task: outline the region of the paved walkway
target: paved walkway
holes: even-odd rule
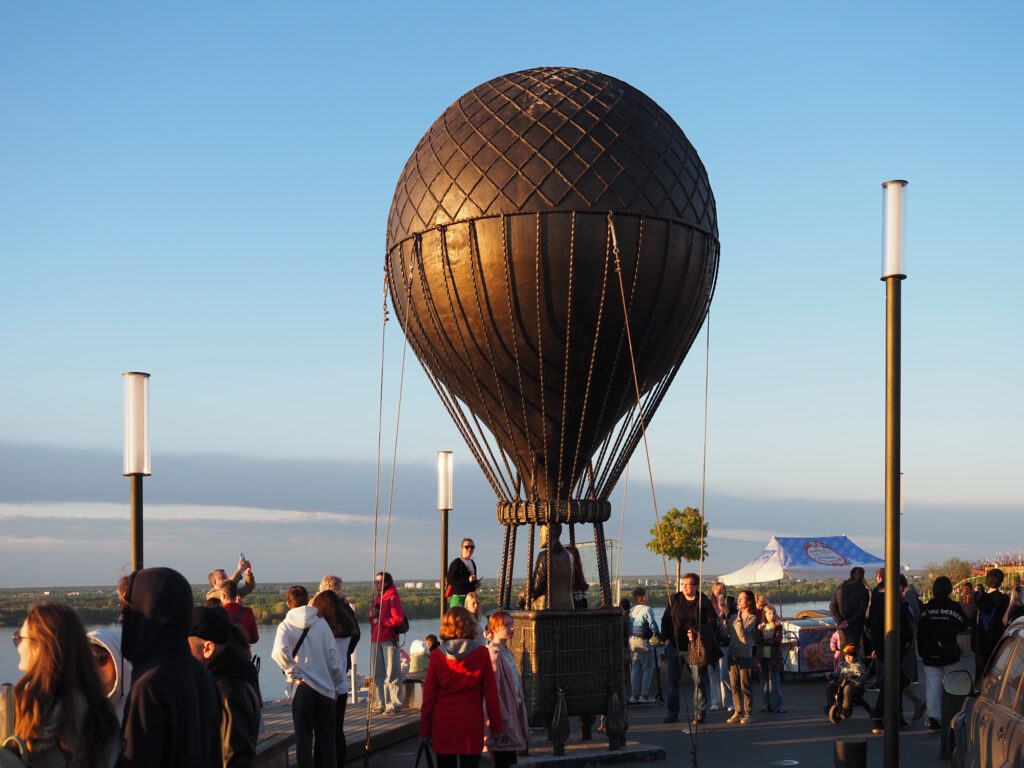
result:
[[[881,768],[883,761],[883,736],[871,734],[871,722],[862,710],[857,710],[852,719],[837,726],[831,725],[822,709],[824,701],[823,682],[819,680],[805,681],[785,680],[783,689],[787,714],[755,714],[755,722],[745,726],[726,724],[727,712],[709,713],[708,721],[699,727],[694,735],[685,723],[663,724],[664,710],[655,704],[629,707],[630,728],[627,734],[629,741],[662,746],[667,752],[666,767],[701,766],[708,768],[751,768],[759,766],[797,766],[824,768],[833,765],[833,746],[836,739],[865,740],[868,745],[868,766]],[[924,729],[923,720],[900,731],[900,768],[918,768],[949,767],[949,762],[938,759],[939,735]],[[371,755],[368,763],[374,768],[409,768],[415,759],[419,739],[410,738]],[[543,764],[548,747],[542,731],[534,731],[533,759],[522,763]],[[578,729],[574,723],[568,751],[581,748]],[[590,742],[598,756],[607,752],[604,738]],[[652,762],[627,760],[619,765],[651,768]],[[361,759],[361,746],[353,745],[349,750],[350,759]],[[916,684],[915,689],[922,698],[924,685]],[[867,698],[873,703],[877,692],[870,691]],[[760,706],[758,692],[755,696],[755,710]]]

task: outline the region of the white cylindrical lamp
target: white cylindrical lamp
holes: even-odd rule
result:
[[[907,180],[894,179],[882,183],[883,193],[883,220],[882,281],[891,277],[906,278],[906,273],[903,252]]]
[[[124,418],[123,475],[151,476],[149,417],[149,388],[150,374],[142,372],[123,372]]]
[[[453,453],[449,451],[437,451],[437,486],[438,490],[437,503],[438,511],[452,510],[453,506]]]

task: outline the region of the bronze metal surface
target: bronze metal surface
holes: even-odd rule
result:
[[[642,92],[617,79],[596,72],[567,68],[540,68],[505,75],[478,86],[448,108],[421,139],[398,181],[388,221],[386,266],[393,306],[409,342],[498,496],[504,500],[605,499],[613,487],[652,416],[704,320],[713,293],[719,256],[715,203],[705,170],[694,148],[670,116]],[[625,330],[628,317],[641,396],[639,411]],[[613,227],[620,252],[612,252]],[[628,313],[624,317],[620,274]]]

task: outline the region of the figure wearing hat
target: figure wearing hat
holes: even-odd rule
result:
[[[255,764],[261,704],[258,692],[258,677],[254,666],[248,661],[238,645],[231,642],[234,629],[226,611],[221,607],[194,607],[192,627],[188,640],[192,655],[207,666],[215,681],[222,701],[221,739],[224,768],[249,768]]]

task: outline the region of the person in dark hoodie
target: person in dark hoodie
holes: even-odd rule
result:
[[[1005,628],[1003,621],[1009,604],[1009,597],[1000,591],[1004,578],[1004,573],[999,567],[987,570],[984,590],[979,586],[975,592],[972,601],[976,611],[972,632],[972,648],[975,653],[975,662],[976,666],[975,683],[976,688],[984,672],[991,655],[999,641]]]
[[[850,578],[842,583],[836,590],[829,607],[830,611],[840,635],[840,648],[852,643],[859,653],[861,653],[861,640],[864,630],[868,609],[870,594],[864,582],[865,571],[862,567],[856,566],[850,570]]]
[[[220,721],[220,702],[213,678],[205,666],[192,657],[188,641],[192,620],[192,589],[181,574],[169,568],[152,568],[136,571],[122,579],[118,587],[122,608],[122,654],[134,667],[124,724],[124,744],[117,768],[218,768],[221,764],[221,751],[217,725]]]
[[[220,731],[223,768],[251,768],[255,763],[257,742],[259,733],[260,701],[258,694],[258,676],[255,668],[238,645],[231,644],[233,629],[231,620],[223,608],[207,607],[194,607],[189,644],[193,657],[203,663],[212,674],[221,698],[221,727]]]
[[[927,713],[926,729],[940,730],[942,679],[947,672],[957,668],[961,653],[957,635],[968,627],[968,620],[960,604],[950,598],[953,590],[951,580],[946,576],[939,576],[933,583],[933,597],[922,609],[917,638],[918,651],[923,662],[925,672]]]

